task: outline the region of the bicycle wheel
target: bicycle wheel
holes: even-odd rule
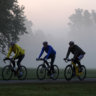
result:
[[[20,66],[20,69],[18,71],[18,79],[21,80],[25,80],[27,76],[27,70],[25,66]]]
[[[41,80],[45,79],[46,75],[46,68],[42,65],[44,64],[42,64],[38,66],[36,71],[37,77],[40,81]]]
[[[84,65],[81,65],[81,68],[82,72],[80,72],[78,77],[80,81],[81,80],[84,80],[86,77],[86,69]]]
[[[55,70],[50,73],[52,74],[51,77],[54,81],[55,80],[58,78],[59,74],[59,69],[57,65],[53,65],[54,69]]]
[[[13,74],[11,66],[8,65],[6,66],[2,69],[2,76],[3,80],[10,80],[12,78],[12,74]]]
[[[67,65],[64,71],[64,76],[67,81],[71,80],[73,75],[72,65],[71,67],[71,65]]]

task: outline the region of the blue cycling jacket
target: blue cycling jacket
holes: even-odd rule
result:
[[[49,45],[45,48],[46,47],[43,47],[39,56],[39,59],[41,57],[44,51],[47,53],[46,59],[49,59],[47,58],[51,55],[55,55],[56,53],[56,51],[52,48],[53,47]]]

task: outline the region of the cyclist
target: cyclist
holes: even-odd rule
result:
[[[18,45],[14,42],[11,42],[9,46],[9,51],[6,58],[4,60],[8,59],[13,51],[15,55],[12,57],[13,67],[15,71],[15,64],[14,60],[17,59],[18,59],[17,63],[18,69],[20,68],[20,64],[23,59],[25,55],[25,50],[23,49]]]
[[[75,64],[77,63],[79,67],[80,70],[78,71],[81,71],[81,65],[80,60],[84,57],[85,53],[78,45],[74,44],[74,42],[72,41],[69,42],[69,46],[66,56],[67,57],[63,59],[66,60],[69,56],[71,52],[74,56],[73,59],[72,59]]]
[[[38,58],[39,60],[40,58],[44,52],[44,50],[47,54],[44,58],[45,60],[50,59],[51,59],[51,69],[54,73],[53,63],[54,64],[55,59],[56,55],[56,51],[54,50],[52,46],[48,45],[48,43],[49,42],[45,41],[43,42],[43,46],[40,54]]]

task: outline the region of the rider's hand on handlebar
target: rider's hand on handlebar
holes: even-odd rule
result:
[[[5,57],[3,60],[5,64],[6,62],[5,61],[9,58]]]
[[[67,58],[64,58],[64,60],[67,60]]]
[[[5,62],[5,60],[9,59],[6,57],[2,60]]]

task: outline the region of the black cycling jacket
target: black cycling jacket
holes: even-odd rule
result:
[[[74,56],[74,58],[76,58],[81,55],[84,55],[85,53],[79,46],[75,45],[71,46],[73,47],[69,47],[67,53],[66,58],[68,58],[71,52]]]

